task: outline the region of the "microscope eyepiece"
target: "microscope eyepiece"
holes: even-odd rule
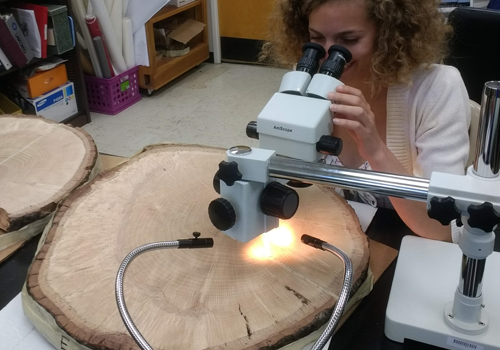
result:
[[[320,44],[310,42],[303,45],[302,50],[303,54],[298,62],[296,67],[296,71],[301,71],[309,73],[312,76],[318,72],[319,66],[319,61],[325,57],[326,53],[324,48]]]
[[[342,46],[338,45],[332,45],[328,51],[329,57],[322,63],[319,73],[327,75],[335,78],[340,79],[344,69],[344,65],[349,62],[352,58],[352,54],[348,50]]]

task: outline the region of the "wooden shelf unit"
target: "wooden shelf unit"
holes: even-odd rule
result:
[[[159,22],[177,15],[182,14],[200,22],[207,24],[207,5],[206,0],[197,0],[181,7],[165,6],[159,11],[145,24],[149,59],[149,67],[140,66],[139,71],[139,84],[141,88],[147,89],[149,93],[160,88],[166,84],[209,58],[208,31],[207,27],[198,35],[190,41],[190,51],[185,55],[173,58],[165,58],[156,62],[156,53],[154,37],[154,25]]]

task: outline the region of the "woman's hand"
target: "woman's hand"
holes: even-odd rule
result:
[[[368,162],[376,160],[382,156],[385,145],[378,133],[375,122],[375,116],[361,91],[353,87],[341,85],[337,87],[336,92],[332,92],[328,94],[328,99],[332,101],[330,110],[335,113],[333,120],[335,126],[346,128],[350,135],[357,144],[358,153]]]

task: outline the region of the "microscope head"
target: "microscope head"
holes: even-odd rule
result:
[[[315,43],[306,43],[303,48],[303,55],[297,65],[296,70],[285,74],[282,80],[278,94],[274,94],[259,115],[256,122],[251,122],[247,127],[247,135],[259,139],[259,148],[275,150],[276,154],[312,162],[319,160],[325,154],[339,155],[343,144],[340,139],[332,137],[333,127],[331,112],[329,108],[331,104],[326,95],[342,84],[339,79],[343,71],[345,64],[349,62],[352,56],[348,50],[341,46],[336,45],[330,46],[328,58],[319,67],[319,63],[326,53],[323,47]]]

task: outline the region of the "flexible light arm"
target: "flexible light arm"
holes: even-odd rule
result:
[[[349,294],[352,286],[353,270],[352,263],[347,254],[340,249],[326,242],[314,237],[308,235],[304,235],[300,238],[302,242],[315,248],[329,252],[337,256],[344,264],[344,278],[340,294],[328,323],[325,329],[313,346],[310,350],[322,350],[333,334],[343,313],[346,304],[349,298]]]
[[[135,325],[131,318],[125,303],[123,288],[124,275],[130,262],[143,253],[154,250],[163,249],[209,248],[213,247],[213,238],[198,238],[199,233],[192,233],[196,237],[193,239],[183,239],[175,241],[165,241],[146,244],[132,250],[125,258],[121,264],[117,274],[115,285],[115,295],[119,311],[123,321],[127,329],[135,341],[142,350],[153,350],[153,349],[144,338]]]

